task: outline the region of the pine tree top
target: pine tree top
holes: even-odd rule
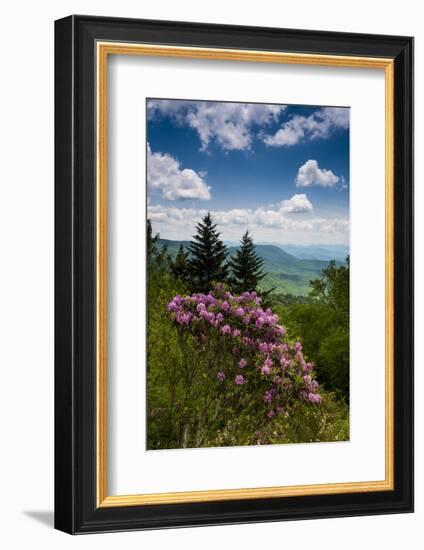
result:
[[[193,237],[188,248],[190,255],[188,259],[188,265],[193,285],[196,289],[208,291],[211,287],[212,282],[224,282],[228,274],[228,269],[226,261],[227,253],[227,248],[220,238],[220,234],[217,230],[209,211],[196,226],[196,233]]]
[[[241,245],[229,263],[231,269],[233,274],[231,281],[233,289],[237,292],[252,291],[256,290],[259,283],[265,275],[262,269],[263,263],[263,259],[256,254],[255,246],[252,237],[247,229],[241,240]]]

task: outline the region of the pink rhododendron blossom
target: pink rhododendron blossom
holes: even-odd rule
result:
[[[276,332],[281,336],[285,334],[286,330],[285,327],[284,327],[280,325],[276,325],[275,328]]]
[[[179,306],[177,304],[173,299],[172,301],[168,303],[167,307],[168,311],[174,311],[174,312],[178,310]]]
[[[272,359],[268,356],[268,358],[267,356],[264,362],[264,366],[266,366],[270,367],[274,364],[273,363]]]
[[[266,403],[270,403],[274,398],[276,394],[276,390],[274,388],[270,388],[272,389],[267,390],[264,395],[264,402]]]
[[[236,385],[241,385],[245,384],[246,381],[243,375],[238,374],[240,375],[236,375],[234,381]]]
[[[283,371],[285,369],[289,366],[290,363],[290,361],[285,355],[281,355],[280,358],[280,365]]]
[[[266,353],[268,352],[268,343],[264,342],[259,342],[258,347],[261,352]]]
[[[261,373],[264,375],[266,375],[270,374],[271,371],[270,367],[264,364],[261,368]]]
[[[230,326],[226,324],[221,327],[221,332],[222,334],[226,334],[231,333],[231,328]]]
[[[300,397],[305,401],[311,403],[317,404],[321,402],[322,401],[322,397],[320,394],[312,392],[302,391],[300,393]]]
[[[205,299],[207,304],[208,303],[210,305],[215,305],[216,303],[216,299],[210,292],[208,295],[207,294]]]
[[[302,370],[305,372],[311,372],[313,367],[311,363],[304,363],[302,366]]]
[[[177,310],[176,316],[176,320],[179,324],[183,324],[188,325],[191,319],[192,319],[192,315],[190,313],[186,313],[178,311]]]
[[[314,393],[310,392],[309,394],[308,392],[308,399],[310,403],[320,403],[322,400],[322,396],[316,393]]]
[[[302,351],[302,346],[300,342],[296,342],[294,346],[294,348],[296,352],[301,351]]]
[[[298,400],[314,405],[319,404],[322,400],[319,390],[319,384],[315,379],[313,365],[304,359],[301,342],[289,343],[286,339],[286,328],[278,324],[278,317],[270,308],[262,309],[260,299],[255,292],[245,292],[238,296],[226,290],[223,284],[217,284],[209,294],[197,293],[187,296],[175,295],[165,308],[176,327],[181,333],[190,335],[190,342],[198,342],[198,350],[190,347],[192,355],[187,360],[193,363],[192,368],[204,370],[204,376],[209,377],[212,372],[221,383],[229,377],[240,389],[237,394],[241,400],[244,391],[246,399],[251,400],[256,391],[258,406],[264,407],[264,413],[271,420],[277,414],[289,414],[291,404]],[[244,368],[243,375],[236,372]],[[271,402],[274,410],[268,410]],[[253,382],[246,384],[247,378]],[[227,385],[220,390],[226,391]]]

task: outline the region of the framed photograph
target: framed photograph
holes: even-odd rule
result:
[[[55,526],[71,534],[126,530],[406,512],[413,511],[413,38],[404,37],[77,16],[70,16],[55,23]]]

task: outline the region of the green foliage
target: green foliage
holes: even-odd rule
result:
[[[229,353],[220,348],[218,340],[209,339],[205,350],[201,350],[193,337],[174,330],[173,337],[168,340],[166,348],[163,352],[160,370],[148,367],[152,374],[149,380],[148,412],[149,416],[148,449],[215,446],[220,433],[226,433],[228,425],[233,424],[233,419],[237,417],[237,438],[243,438],[252,433],[252,419],[243,406],[242,390],[233,384],[223,394],[222,384],[216,377],[211,378],[208,371],[216,360],[215,352],[219,350],[218,362],[225,368],[225,364],[232,364],[233,360]],[[157,392],[150,392],[150,382],[156,386]],[[170,350],[172,354],[172,363],[167,360]],[[256,424],[264,419],[256,418]]]
[[[148,448],[164,448],[152,446],[151,441],[166,441],[173,430],[174,416],[174,409],[180,390],[179,372],[181,363],[181,353],[178,342],[178,336],[166,312],[166,304],[171,296],[185,291],[185,284],[173,276],[165,246],[158,249],[156,245],[159,236],[152,237],[151,227],[148,221],[147,232],[148,272],[147,305],[147,400],[148,422]]]
[[[349,257],[346,258],[346,266],[337,267],[334,260],[330,261],[328,266],[322,272],[321,277],[310,282],[312,288],[310,295],[318,300],[319,302],[327,304],[334,310],[341,322],[345,323],[349,316]]]
[[[348,399],[349,397],[349,337],[348,328],[341,326],[335,327],[333,326],[326,337],[324,337],[319,348],[319,359],[321,366],[322,377],[329,388],[338,391]]]
[[[173,274],[176,279],[187,280],[190,274],[188,262],[189,253],[185,251],[184,246],[181,244],[175,259],[171,260],[171,269]]]
[[[220,239],[220,234],[216,229],[216,223],[215,225],[209,212],[196,226],[197,232],[189,246],[189,253],[188,264],[192,289],[201,292],[208,292],[211,288],[213,282],[223,282],[227,280],[228,274],[228,266],[226,262],[227,252],[227,248]]]
[[[207,447],[275,444],[287,444],[321,442],[348,441],[350,436],[349,431],[349,410],[347,405],[339,402],[333,393],[323,392],[323,400],[321,404],[312,407],[306,403],[298,402],[289,408],[275,420],[271,423],[264,423],[259,429],[251,430],[257,423],[257,417],[253,414],[228,415],[225,426],[215,431],[210,430],[202,445]]]
[[[271,306],[274,310],[277,307],[282,305],[287,306],[291,306],[297,304],[308,304],[312,302],[312,298],[308,296],[299,295],[295,295],[288,293],[283,293],[275,291],[272,295],[270,300]]]
[[[335,392],[347,400],[349,399],[349,261],[347,257],[345,265],[337,267],[335,262],[330,262],[327,268],[323,270],[321,277],[311,281],[310,303],[293,303],[277,309],[282,321],[287,326],[291,333],[301,337],[306,357],[314,363],[319,381],[328,389]]]
[[[278,443],[321,442],[346,441],[349,440],[349,409],[346,403],[341,403],[333,393],[327,392],[321,392],[323,396],[323,400],[321,404],[315,407],[308,407],[306,403],[299,402],[288,411],[272,426],[272,430],[266,431],[260,434],[263,442],[273,444]]]

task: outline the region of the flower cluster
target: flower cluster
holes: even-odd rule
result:
[[[193,294],[189,296],[176,296],[168,303],[167,308],[173,320],[182,331],[190,333],[199,343],[200,349],[206,349],[206,342],[214,341],[218,352],[215,357],[222,357],[212,367],[213,375],[218,384],[230,384],[242,391],[260,391],[262,396],[260,400],[265,408],[265,414],[270,419],[285,413],[285,406],[295,399],[314,404],[320,403],[322,399],[317,382],[313,376],[313,366],[304,359],[301,342],[290,342],[286,340],[286,329],[278,323],[278,316],[269,309],[261,308],[261,299],[256,292],[245,292],[240,295],[233,295],[220,284],[207,294]],[[221,359],[225,352],[227,360]]]

